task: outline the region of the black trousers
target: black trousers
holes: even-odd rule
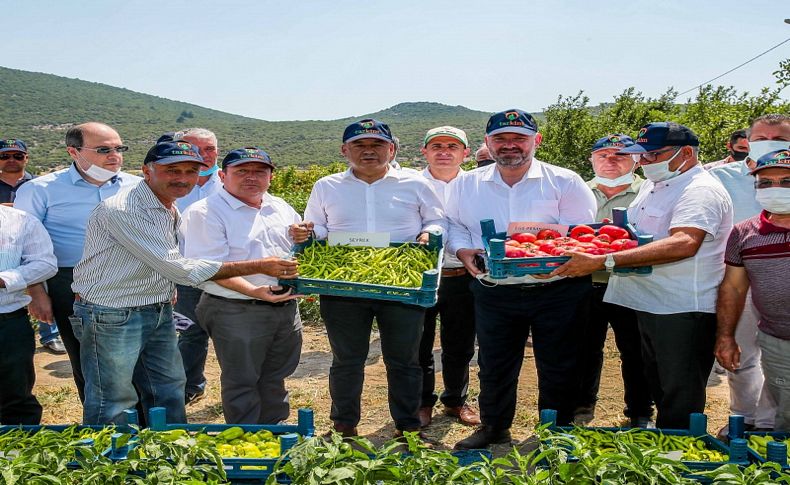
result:
[[[382,356],[387,372],[389,410],[397,429],[413,431],[419,429],[420,423],[418,415],[422,385],[422,374],[418,358],[425,311],[422,307],[389,301],[325,296],[320,296],[320,309],[333,355],[329,378],[330,393],[332,400],[330,417],[334,423],[355,427],[359,423],[361,415],[361,397],[364,381],[364,372],[373,320],[376,319],[381,341]]]
[[[511,428],[516,408],[518,379],[522,365],[527,339],[531,332],[538,377],[538,409],[554,409],[558,411],[557,423],[561,425],[570,423],[577,400],[579,382],[576,374],[579,344],[587,315],[588,296],[592,288],[590,277],[561,280],[540,286],[508,285],[486,287],[476,281],[470,284],[474,295],[481,387],[479,401],[482,423],[498,429]]]
[[[716,324],[716,314],[695,312],[661,315],[638,311],[637,315],[642,342],[642,353],[645,364],[645,371],[657,409],[656,425],[658,428],[687,429],[689,425],[689,413],[704,413],[706,398],[706,384],[713,365]]]
[[[195,324],[183,331],[179,332],[178,339],[178,344],[182,359],[187,380],[185,390],[186,394],[196,394],[205,390],[206,380],[204,373],[208,350],[209,336],[199,323],[196,313],[196,308],[203,293],[201,289],[187,286],[177,285],[177,299],[174,310],[192,320]]]
[[[41,423],[42,407],[32,393],[35,381],[35,372],[33,360],[35,345],[34,333],[25,308],[9,313],[0,313],[0,423],[4,425],[37,425]]]
[[[590,295],[590,312],[581,346],[579,363],[580,389],[578,407],[594,407],[597,401],[601,374],[604,358],[604,347],[609,325],[612,329],[621,360],[621,370],[624,388],[625,415],[631,417],[650,417],[653,411],[650,390],[645,374],[641,351],[641,341],[636,312],[631,309],[602,301],[607,288],[605,284],[595,284]]]
[[[438,316],[440,320],[441,359],[444,390],[441,395],[441,402],[447,407],[460,407],[466,402],[469,383],[469,364],[474,355],[475,333],[474,304],[469,285],[473,278],[467,274],[442,278],[439,287],[437,304],[426,310],[424,325],[419,354],[420,365],[422,369],[422,390],[421,407],[433,407],[439,398],[435,392],[435,370],[433,348]]]
[[[75,295],[72,291],[71,286],[73,282],[73,267],[60,267],[55,275],[47,281],[47,290],[51,300],[54,316],[71,365],[73,376],[81,402],[84,402],[84,392],[85,382],[81,368],[80,351],[80,341],[75,337],[69,317],[73,314],[73,307]]]

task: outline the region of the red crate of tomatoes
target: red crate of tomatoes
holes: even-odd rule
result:
[[[613,212],[613,222],[570,226],[565,234],[551,228],[544,228],[535,232],[516,232],[509,234],[496,231],[493,220],[482,220],[481,225],[485,250],[485,263],[490,278],[497,279],[535,274],[548,273],[568,260],[570,251],[581,251],[591,254],[606,254],[632,248],[653,241],[653,235],[638,234],[628,221],[625,208],[615,208]],[[633,268],[614,268],[617,273],[649,274],[653,268],[649,266]]]

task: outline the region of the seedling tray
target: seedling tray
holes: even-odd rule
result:
[[[569,256],[505,258],[505,248],[506,232],[497,232],[493,220],[487,219],[480,221],[482,232],[482,238],[485,251],[484,256],[485,265],[490,279],[501,279],[509,277],[518,277],[533,274],[544,274],[549,273],[569,260]],[[620,226],[628,231],[632,239],[636,240],[640,246],[653,241],[653,235],[639,234],[636,230],[627,220],[627,211],[623,208],[614,208],[612,225]],[[613,272],[624,275],[633,274],[643,275],[652,273],[652,266],[644,266],[629,268],[615,268]],[[605,223],[586,224],[595,229],[602,227]]]
[[[280,279],[278,284],[293,288],[295,293],[304,294],[312,294],[373,299],[394,301],[426,307],[435,306],[437,299],[437,292],[440,279],[443,251],[442,236],[438,234],[429,234],[429,244],[423,245],[416,243],[406,243],[411,246],[418,247],[423,247],[429,250],[438,250],[436,268],[423,272],[421,288],[411,288],[394,286],[309,278]],[[293,254],[301,254],[308,245],[313,244],[325,245],[327,241],[319,241],[309,240],[304,243],[295,245],[293,249]],[[390,247],[397,247],[405,243],[390,243]]]

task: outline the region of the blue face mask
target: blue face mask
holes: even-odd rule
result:
[[[205,176],[209,176],[215,173],[219,170],[219,165],[215,163],[212,167],[206,170],[202,170],[199,172],[199,176],[203,177]]]

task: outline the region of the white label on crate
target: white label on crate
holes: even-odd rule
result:
[[[544,229],[552,229],[558,232],[563,236],[567,234],[569,227],[569,225],[535,222],[512,222],[508,225],[507,234],[510,235],[517,233],[523,233],[527,232],[535,234]]]
[[[390,243],[390,233],[386,232],[329,232],[327,241],[329,245],[369,246],[372,247],[387,247]]]

